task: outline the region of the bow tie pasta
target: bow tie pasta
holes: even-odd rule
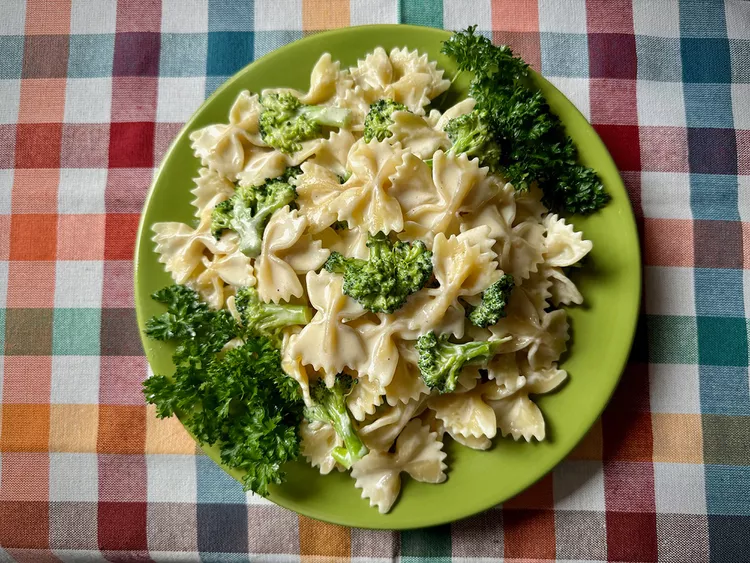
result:
[[[228,329],[214,336],[217,358],[234,358],[254,342],[272,347],[286,394],[300,414],[286,431],[296,445],[290,449],[324,474],[348,470],[369,503],[385,514],[398,499],[403,474],[423,483],[440,483],[447,478],[443,441],[451,439],[466,447],[486,451],[500,436],[529,441],[545,439],[545,420],[533,397],[556,389],[568,376],[557,364],[569,338],[567,314],[560,306],[584,302],[568,271],[591,251],[592,245],[561,216],[549,212],[537,184],[518,191],[500,169],[482,165],[481,156],[455,143],[455,120],[473,116],[481,99],[466,98],[442,112],[428,105],[451,85],[434,62],[415,51],[378,48],[347,70],[325,53],[313,68],[307,92],[278,87],[258,94],[242,91],[228,113],[228,121],[196,130],[189,136],[201,167],[192,190],[197,227],[171,221],[152,225],[157,254],[175,283],[196,291],[202,302],[172,312],[218,316]],[[165,330],[177,331],[168,315],[162,323]],[[278,466],[264,469],[278,483]]]

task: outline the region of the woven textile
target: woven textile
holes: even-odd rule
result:
[[[750,299],[750,2],[639,0],[124,0],[1,0],[0,5],[0,544],[0,561],[423,561],[667,561],[680,563],[750,561],[750,397],[748,371]],[[132,257],[140,210],[156,165],[176,132],[207,95],[246,63],[286,43],[326,28],[373,23],[403,22],[455,29],[475,23],[496,42],[508,43],[555,84],[581,109],[607,144],[625,180],[639,224],[645,269],[641,323],[630,363],[613,402],[577,450],[536,486],[500,507],[464,521],[432,529],[403,532],[351,530],[310,520],[249,495],[200,452],[176,421],[158,422],[139,391],[148,370],[138,336],[133,306]]]

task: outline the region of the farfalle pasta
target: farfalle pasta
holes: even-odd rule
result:
[[[196,227],[174,222],[153,224],[156,253],[176,283],[192,287],[213,310],[227,309],[235,321],[243,324],[242,292],[251,287],[261,303],[309,308],[309,323],[293,322],[277,335],[282,370],[293,380],[308,413],[318,405],[320,388],[335,389],[343,376],[352,380],[341,406],[363,448],[356,457],[345,456],[349,438],[340,436],[338,426],[307,414],[298,429],[300,455],[323,474],[350,469],[357,488],[382,513],[396,503],[404,476],[426,483],[439,483],[447,479],[443,441],[451,438],[463,446],[486,451],[500,436],[529,441],[545,439],[545,421],[533,397],[556,389],[568,376],[558,365],[570,335],[565,306],[583,303],[583,297],[567,273],[592,250],[592,245],[561,216],[548,212],[537,184],[518,191],[501,172],[481,165],[479,159],[454,149],[449,123],[473,111],[476,101],[468,97],[443,111],[429,104],[450,87],[436,63],[416,51],[378,48],[347,70],[325,53],[314,66],[307,92],[278,87],[258,94],[242,92],[228,112],[227,123],[211,125],[191,133],[192,146],[202,166],[192,188]],[[388,261],[397,247],[404,256],[426,252],[431,266],[425,282],[392,311],[373,308],[354,292],[350,270],[374,260]],[[422,374],[428,362],[418,344],[427,333],[453,347],[476,341],[491,350],[482,362],[467,357],[456,370],[450,387],[438,388]],[[264,113],[271,102],[285,105],[290,121],[332,111],[341,121],[305,122],[304,136],[283,146],[269,140]],[[472,312],[484,305],[486,291],[502,281],[510,286],[500,314],[490,322],[475,323]],[[372,104],[384,100],[396,103],[378,134],[365,136]],[[375,288],[407,283],[411,278],[392,265],[392,276],[365,280]],[[256,229],[257,249],[245,246],[248,224]],[[241,337],[232,339],[221,349],[224,354],[242,345]],[[334,259],[348,265],[342,271],[331,265]]]

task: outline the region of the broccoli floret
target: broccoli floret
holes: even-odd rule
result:
[[[314,405],[305,408],[304,415],[309,421],[319,421],[331,424],[344,443],[344,447],[336,447],[332,452],[333,458],[340,464],[348,469],[357,461],[368,453],[368,449],[362,442],[355,429],[345,403],[346,398],[353,388],[354,382],[348,374],[338,374],[332,388],[328,388],[321,378],[310,386],[310,393]]]
[[[419,354],[418,366],[422,379],[428,387],[436,389],[442,393],[449,393],[455,390],[458,377],[464,365],[486,363],[495,355],[498,345],[506,340],[496,340],[469,342],[461,344],[448,342],[448,334],[438,336],[432,331],[418,338],[416,348]]]
[[[512,275],[504,275],[483,292],[480,305],[469,311],[467,315],[470,322],[474,325],[483,328],[496,324],[501,318],[506,316],[505,308],[510,298],[511,293],[514,287],[514,281]]]
[[[489,167],[491,173],[497,172],[500,168],[501,147],[495,140],[495,135],[490,125],[491,121],[486,111],[476,110],[452,119],[446,125],[445,130],[453,144],[449,152],[456,154],[466,153],[470,158],[479,158],[481,165]]]
[[[263,232],[268,221],[272,214],[278,209],[293,202],[296,198],[296,190],[290,182],[299,172],[299,168],[288,168],[282,176],[270,180],[259,186],[239,187],[234,195],[229,199],[217,205],[212,212],[211,229],[215,237],[219,237],[226,228],[236,231],[239,236],[239,246],[241,251],[250,257],[256,257],[260,254]]]
[[[335,230],[344,230],[349,229],[349,226],[347,221],[336,221],[330,226]]]
[[[380,142],[393,135],[389,128],[394,122],[391,115],[396,111],[409,111],[406,106],[391,99],[382,99],[372,103],[364,122],[364,138],[366,142],[370,142],[374,137]]]
[[[235,297],[235,305],[241,317],[243,329],[249,334],[264,336],[276,344],[280,344],[281,330],[287,326],[304,325],[310,322],[312,315],[310,308],[305,305],[300,305],[265,303],[260,299],[256,288],[247,287],[239,290]]]
[[[344,274],[343,293],[357,300],[366,309],[373,312],[392,313],[404,305],[408,296],[422,288],[432,275],[432,252],[428,250],[422,241],[407,243],[401,241],[391,242],[385,234],[379,233],[368,238],[369,260],[347,258],[334,251],[324,265],[326,271]]]
[[[262,96],[260,101],[263,109],[259,119],[259,127],[262,138],[268,145],[290,155],[301,149],[301,142],[322,136],[324,126],[341,128],[348,126],[352,112],[347,109],[306,105],[290,93],[272,93]]]

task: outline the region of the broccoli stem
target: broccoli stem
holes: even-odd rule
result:
[[[336,461],[347,469],[368,453],[368,449],[361,440],[351,420],[345,401],[346,397],[351,391],[353,384],[352,378],[345,374],[339,374],[332,388],[328,388],[322,380],[318,379],[311,387],[310,391],[314,404],[306,409],[304,413],[306,418],[331,424],[337,434],[343,441],[345,445],[334,448],[331,454]]]
[[[341,128],[348,127],[351,119],[351,112],[346,109],[321,106],[301,106],[299,109],[300,114],[307,117],[321,125],[325,126]]]
[[[343,412],[338,411],[332,414],[331,422],[338,435],[344,440],[344,446],[334,448],[331,454],[334,459],[344,467],[348,469],[358,460],[368,453],[368,449],[361,440],[353,426],[348,414],[345,409]]]
[[[264,305],[268,316],[266,321],[262,325],[263,330],[270,330],[295,325],[304,325],[309,323],[312,317],[310,308],[305,305],[279,305],[270,303]]]

